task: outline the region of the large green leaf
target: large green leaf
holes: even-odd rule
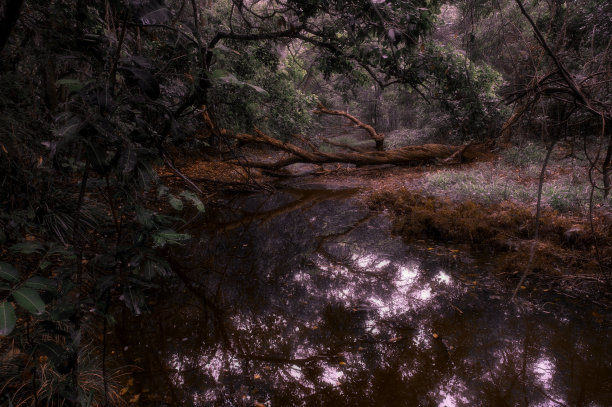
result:
[[[15,312],[13,307],[10,303],[6,301],[0,304],[0,336],[5,336],[11,333],[15,327],[16,321],[16,317]]]
[[[168,197],[168,201],[173,208],[178,211],[181,211],[183,208],[183,204],[182,200],[179,199],[172,195],[169,195]]]
[[[53,290],[57,287],[53,280],[44,277],[38,276],[34,276],[24,282],[23,286],[37,290],[48,291]]]
[[[10,247],[11,251],[22,254],[39,254],[44,251],[44,247],[41,243],[35,242],[31,242],[27,241],[29,242],[24,242],[15,244]]]
[[[161,259],[147,259],[144,264],[142,268],[145,279],[150,280],[157,276],[167,276],[170,272],[170,268],[169,264],[165,261]]]
[[[16,282],[20,279],[20,274],[13,266],[9,264],[4,262],[0,262],[0,278],[7,281],[12,282]]]
[[[167,244],[179,244],[179,242],[190,239],[192,235],[182,233],[178,233],[170,229],[166,229],[158,232],[153,235],[154,247],[163,247]]]
[[[30,288],[25,287],[21,287],[13,292],[12,295],[15,300],[19,305],[27,310],[31,313],[35,315],[40,315],[44,311],[45,307],[44,303],[37,292]]]
[[[202,202],[193,192],[189,191],[183,191],[180,195],[185,198],[191,201],[192,203],[196,208],[199,212],[204,212],[205,210],[204,204]]]
[[[137,163],[137,157],[136,150],[130,146],[122,152],[119,158],[118,168],[121,172],[125,174],[129,173],[133,170]]]
[[[71,92],[78,92],[86,85],[81,80],[77,79],[64,78],[64,79],[57,80],[55,84],[59,86],[59,85],[63,85],[67,87],[67,89]]]

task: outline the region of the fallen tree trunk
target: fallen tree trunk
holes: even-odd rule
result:
[[[319,108],[313,112],[319,114],[324,114],[335,115],[344,117],[348,119],[354,123],[359,127],[365,130],[376,143],[376,149],[379,151],[383,151],[384,140],[384,136],[382,133],[378,133],[371,125],[364,123],[354,116],[346,112],[342,111],[328,109],[319,103]]]
[[[469,156],[470,146],[454,146],[439,144],[426,144],[415,146],[409,146],[394,150],[361,152],[335,152],[307,151],[296,146],[270,137],[255,129],[255,135],[241,133],[230,135],[243,142],[250,142],[261,143],[276,147],[290,154],[290,155],[274,162],[266,161],[242,161],[243,165],[266,169],[278,169],[291,164],[302,162],[315,164],[336,163],[340,162],[358,165],[401,164],[412,164],[425,161],[431,161],[448,158],[458,153],[465,157]]]
[[[426,144],[383,151],[323,152],[319,150],[311,151],[306,150],[296,145],[276,139],[265,134],[258,129],[254,128],[255,134],[235,133],[225,129],[218,129],[205,111],[203,117],[205,121],[212,130],[220,135],[233,138],[243,143],[262,143],[279,149],[288,154],[276,161],[236,160],[229,162],[238,163],[245,166],[263,169],[276,170],[291,164],[298,163],[324,164],[329,163],[346,163],[358,165],[379,165],[388,164],[403,165],[447,159],[447,163],[473,159],[483,153],[483,147],[488,148],[483,144],[463,145],[457,146],[441,144]]]

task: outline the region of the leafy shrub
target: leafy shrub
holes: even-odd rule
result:
[[[433,99],[437,100],[436,106],[449,114],[446,128],[458,134],[463,139],[479,139],[494,136],[502,121],[503,111],[499,109],[498,104],[500,99],[497,93],[502,82],[501,74],[485,63],[476,64],[465,55],[449,46],[444,46],[435,42],[428,42],[424,50],[428,62],[420,68],[418,75],[425,77],[430,77],[429,81],[432,85]]]
[[[219,68],[215,71],[213,77],[213,87],[210,92],[211,102],[217,118],[222,127],[241,132],[252,132],[254,126],[274,137],[285,139],[293,134],[303,133],[310,127],[312,119],[311,110],[316,106],[316,96],[299,91],[295,84],[305,73],[294,56],[281,61],[273,43],[251,46],[244,44],[236,44],[234,51],[217,51]]]

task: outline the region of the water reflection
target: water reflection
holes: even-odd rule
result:
[[[484,279],[444,267],[431,257],[418,256],[398,239],[391,237],[389,221],[382,215],[376,217],[350,199],[352,191],[291,191],[283,193],[242,197],[229,205],[236,209],[210,214],[192,245],[174,252],[174,268],[182,278],[162,289],[150,315],[124,321],[118,337],[130,348],[129,361],[145,369],[138,379],[143,404],[199,405],[252,406],[257,402],[270,406],[318,405],[333,406],[385,405],[394,406],[505,406],[612,405],[612,352],[609,323],[585,317],[585,311],[551,298],[542,306],[508,306],[506,294]],[[126,335],[135,323],[142,334],[136,338]]]

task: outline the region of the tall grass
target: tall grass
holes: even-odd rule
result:
[[[444,196],[458,201],[467,199],[486,204],[493,204],[508,200],[529,205],[535,205],[537,198],[537,186],[542,163],[546,150],[542,144],[529,143],[521,147],[513,147],[501,152],[499,161],[492,163],[481,163],[465,168],[445,169],[425,175],[420,186],[430,194],[438,196]],[[542,195],[542,204],[563,213],[585,214],[588,209],[591,184],[588,180],[586,163],[579,160],[570,161],[558,157],[551,160],[547,168]],[[605,203],[610,204],[610,200],[604,203],[602,191],[596,190],[594,194],[594,203],[600,205]]]

